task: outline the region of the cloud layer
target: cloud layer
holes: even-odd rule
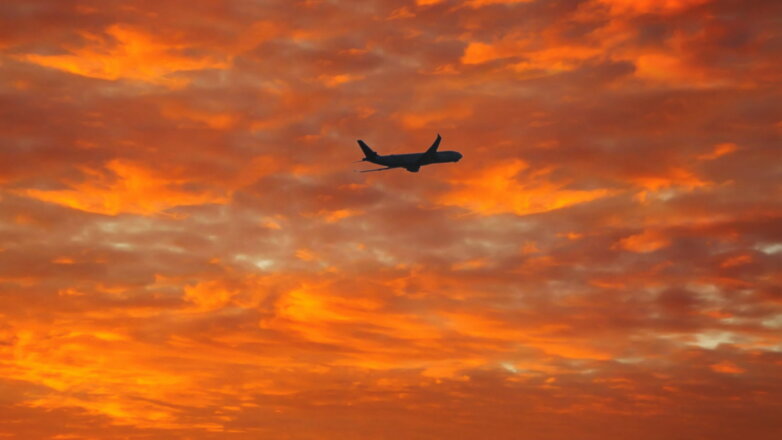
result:
[[[0,12],[0,437],[15,439],[495,438],[500,439],[775,439],[782,435],[782,164],[781,4],[774,0],[670,0],[276,1],[190,2],[186,1],[5,1]],[[464,153],[461,163],[425,167],[419,172],[354,173],[359,137],[384,154],[424,150],[439,131],[445,148]]]

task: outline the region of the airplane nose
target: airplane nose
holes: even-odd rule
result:
[[[461,160],[463,156],[461,153],[457,153],[457,161]]]

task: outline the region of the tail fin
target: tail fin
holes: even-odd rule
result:
[[[374,158],[378,156],[378,154],[374,151],[362,140],[358,140],[357,142],[364,153],[365,154],[365,158],[368,159]]]

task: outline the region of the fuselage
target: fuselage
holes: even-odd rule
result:
[[[417,153],[390,155],[379,155],[373,158],[367,158],[370,162],[389,167],[397,167],[410,168],[437,163],[457,162],[463,157],[461,153],[454,151],[442,151],[429,158],[424,158],[421,160],[425,153]]]
[[[463,157],[462,154],[456,151],[437,151],[442,137],[438,134],[433,144],[423,153],[400,154],[394,155],[380,155],[374,151],[362,140],[357,140],[358,144],[365,156],[362,160],[385,166],[387,168],[359,171],[361,172],[380,171],[395,168],[404,168],[411,172],[418,172],[421,166],[437,163],[457,162]]]

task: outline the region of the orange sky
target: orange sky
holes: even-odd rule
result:
[[[7,0],[0,10],[0,439],[20,439],[587,439],[782,439],[782,35],[782,3],[777,0],[375,0],[361,1]],[[425,150],[439,131],[445,149],[464,153],[461,163],[429,166],[416,175],[402,170],[358,175],[359,137],[383,154]]]

